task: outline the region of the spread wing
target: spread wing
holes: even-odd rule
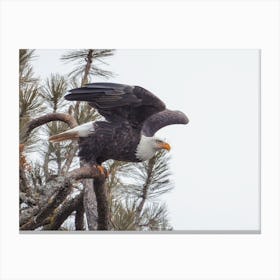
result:
[[[166,110],[157,113],[149,117],[144,123],[142,129],[142,134],[146,136],[151,137],[160,129],[163,127],[174,124],[187,124],[189,121],[187,117],[183,112],[179,111],[174,111],[166,109]]]
[[[89,102],[89,105],[97,109],[99,113],[105,117],[109,121],[113,121],[126,120],[135,125],[143,123],[150,116],[165,109],[165,104],[153,94],[144,88],[137,86],[131,86],[122,84],[110,83],[92,83],[84,86],[84,87],[72,89],[65,97],[66,100],[85,101]]]

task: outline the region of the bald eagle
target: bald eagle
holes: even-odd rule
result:
[[[73,101],[86,101],[91,106],[95,108],[105,119],[105,121],[88,122],[59,134],[50,137],[50,141],[56,142],[67,140],[79,140],[79,157],[83,160],[87,162],[99,165],[103,162],[110,159],[131,162],[140,162],[150,159],[158,150],[163,149],[170,150],[170,145],[153,135],[161,128],[173,124],[188,124],[188,119],[185,114],[179,111],[168,110],[163,102],[153,94],[147,90],[139,86],[132,86],[114,83],[91,83],[79,88],[71,89],[65,97],[66,100]]]

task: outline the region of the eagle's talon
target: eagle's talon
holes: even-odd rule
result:
[[[95,166],[99,173],[101,175],[105,177],[105,179],[109,177],[109,172],[105,169],[107,168],[105,168],[101,165],[97,165]]]

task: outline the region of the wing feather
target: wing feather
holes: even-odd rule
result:
[[[65,96],[65,100],[85,101],[89,102],[89,105],[97,109],[101,115],[103,115],[108,121],[114,121],[122,119],[134,124],[135,125],[142,125],[145,120],[152,115],[165,109],[165,104],[153,94],[144,88],[137,86],[131,86],[122,84],[110,83],[91,83],[93,84],[88,84],[83,87],[70,90],[69,93]]]
[[[179,111],[174,111],[166,109],[167,110],[162,111],[151,116],[143,123],[142,131],[141,131],[143,135],[150,137],[151,137],[160,129],[166,126],[174,124],[187,124],[189,121],[187,117],[183,112]]]

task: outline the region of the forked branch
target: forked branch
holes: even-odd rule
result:
[[[87,214],[91,212],[98,213],[98,217],[87,217],[88,221],[93,218],[97,221],[97,225],[93,227],[88,226],[90,230],[96,229],[103,230],[109,230],[109,210],[106,191],[104,184],[106,177],[95,165],[84,164],[83,166],[65,174],[64,177],[57,177],[56,182],[59,185],[56,192],[48,200],[47,205],[43,206],[36,214],[27,219],[25,217],[25,222],[21,223],[20,230],[33,230],[41,226],[46,230],[54,229],[58,229],[71,213],[76,210],[76,229],[82,229],[83,227],[82,223],[84,210]],[[26,141],[33,129],[52,121],[61,121],[67,123],[71,129],[77,125],[77,121],[71,116],[67,114],[57,113],[51,113],[30,121],[28,125],[23,139]],[[74,181],[83,179],[94,179],[94,186],[90,186],[90,188],[94,189],[94,196],[92,196],[90,200],[84,198],[84,190],[76,197],[74,199],[66,200],[67,196],[70,194]],[[97,211],[94,209],[90,209],[94,211],[87,211],[91,205],[97,206]],[[86,202],[95,200],[95,204],[87,205]],[[81,204],[83,200],[83,206]]]

